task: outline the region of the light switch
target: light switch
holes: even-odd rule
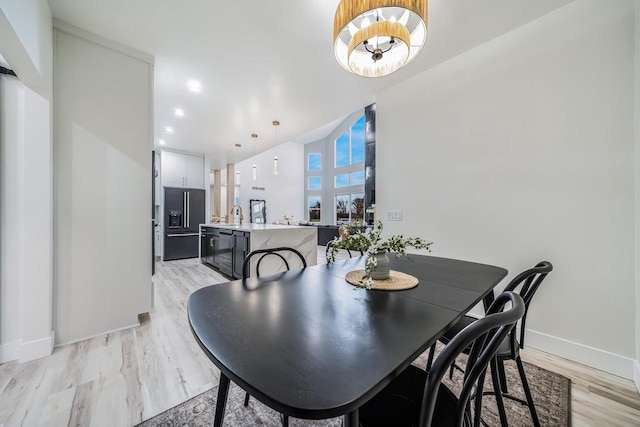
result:
[[[386,219],[389,221],[402,221],[402,210],[390,210],[386,211]]]

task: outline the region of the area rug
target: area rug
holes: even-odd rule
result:
[[[529,364],[525,363],[525,370],[530,386],[540,421],[542,426],[558,426],[567,427],[571,425],[570,396],[571,383],[568,378]],[[214,417],[217,393],[217,386],[140,424],[139,427],[191,427],[211,425]],[[230,387],[224,421],[224,427],[267,426],[282,426],[279,414],[252,397],[248,408],[243,405],[244,391],[232,383]],[[506,398],[505,403],[509,425],[516,427],[530,427],[532,423],[528,408]],[[524,400],[524,393],[520,384],[515,362],[506,362],[505,366],[510,393]],[[492,396],[485,396],[483,400],[482,418],[490,426],[500,426],[495,400]],[[336,427],[341,426],[341,418],[316,421],[290,418],[290,426]],[[462,374],[456,370],[451,381],[446,375],[445,383],[454,390],[461,384]],[[424,367],[427,359],[427,352],[414,361],[415,366]],[[491,390],[491,385],[488,378],[484,390]]]

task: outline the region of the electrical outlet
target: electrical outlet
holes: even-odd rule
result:
[[[403,217],[402,216],[402,210],[390,210],[386,211],[386,219],[389,221],[402,221]]]

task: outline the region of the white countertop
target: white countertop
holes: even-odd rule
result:
[[[200,224],[200,227],[220,228],[227,229],[243,231],[270,230],[276,230],[299,229],[310,229],[306,226],[271,224],[263,224],[247,223],[240,225],[228,224],[212,223],[207,224]]]

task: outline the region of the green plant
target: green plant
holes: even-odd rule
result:
[[[327,256],[327,260],[328,264],[335,262],[336,255],[342,249],[354,249],[362,252],[367,255],[365,267],[365,275],[360,284],[364,288],[371,289],[373,285],[373,279],[371,279],[371,272],[377,267],[377,260],[373,255],[381,253],[393,252],[398,259],[401,256],[407,256],[406,248],[411,247],[417,249],[421,249],[431,252],[431,246],[434,244],[418,237],[414,238],[401,235],[396,235],[392,236],[387,239],[382,239],[381,235],[383,228],[382,222],[378,221],[373,228],[362,231],[361,229],[344,225],[340,229],[340,236],[335,238],[330,246]]]

